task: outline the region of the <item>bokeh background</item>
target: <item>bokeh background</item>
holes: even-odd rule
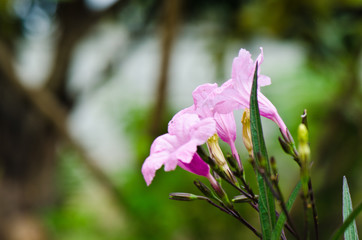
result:
[[[271,77],[273,84],[262,89],[263,93],[274,103],[295,139],[301,113],[305,107],[308,111],[312,158],[314,162],[312,175],[320,223],[321,239],[328,239],[342,221],[342,176],[347,176],[355,207],[362,199],[362,2],[358,0],[329,1],[325,0],[261,0],[255,1],[171,0],[0,0],[0,240],[29,240],[52,239],[60,240],[167,239],[182,240],[191,239],[256,239],[249,231],[235,220],[204,202],[178,202],[167,199],[170,192],[198,192],[192,181],[198,177],[180,169],[166,173],[160,169],[150,187],[146,187],[140,169],[154,138],[167,131],[167,123],[176,112],[192,104],[192,90],[202,83],[221,83],[230,78],[232,61],[241,47],[249,50],[255,59],[263,46],[265,60],[261,67],[262,73]],[[280,134],[275,124],[268,120],[263,121],[266,142],[270,155],[276,157],[283,191],[286,197],[298,181],[299,170],[293,160],[282,152],[277,139]],[[247,161],[247,154],[240,138],[236,145],[246,168],[248,181],[255,187],[253,171]],[[243,216],[257,226],[258,218],[248,206],[240,205],[239,209]],[[302,222],[301,204],[297,201],[292,215],[296,222]],[[357,217],[357,226],[362,232],[362,216]],[[237,124],[242,112],[235,112]]]

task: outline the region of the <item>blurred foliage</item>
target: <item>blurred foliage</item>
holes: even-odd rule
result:
[[[122,233],[119,226],[121,222],[118,216],[113,213],[114,209],[107,199],[102,198],[102,192],[86,171],[79,165],[74,153],[68,153],[63,155],[58,167],[58,199],[52,208],[47,208],[42,211],[44,220],[50,235],[51,239],[118,239]],[[92,199],[92,201],[87,200]]]

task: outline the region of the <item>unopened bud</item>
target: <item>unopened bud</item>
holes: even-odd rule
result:
[[[236,160],[231,154],[227,154],[226,157],[227,162],[229,163],[232,168],[236,168],[236,169],[238,168],[238,164]]]
[[[241,121],[241,122],[243,126],[242,132],[243,140],[245,146],[249,154],[249,156],[253,156],[253,148],[251,135],[250,122],[250,113],[249,109],[246,108],[244,111]]]
[[[224,204],[228,205],[226,206],[231,206],[231,204],[226,193],[225,192],[222,188],[220,184],[214,179],[213,178],[209,178],[211,185],[215,191],[217,195],[217,196],[204,184],[199,180],[195,181],[194,182],[194,183],[199,190],[208,198],[214,199],[218,199],[220,201],[218,197],[220,197]]]
[[[290,155],[294,156],[294,153],[292,148],[290,144],[289,144],[284,140],[280,137],[278,137],[279,142],[281,146],[285,153],[289,154]]]
[[[207,144],[211,158],[213,158],[219,166],[223,166],[227,164],[226,160],[220,147],[219,144],[218,140],[219,138],[217,134],[212,135],[207,141]]]
[[[234,203],[240,203],[251,202],[251,199],[247,197],[244,195],[238,195],[236,196],[232,199],[233,204]],[[256,194],[255,196],[256,200],[258,197]]]
[[[194,194],[186,193],[170,193],[169,198],[169,199],[183,201],[191,201],[195,200],[200,199],[203,197],[195,195]]]
[[[298,128],[298,138],[299,144],[303,144],[308,143],[308,131],[306,125],[302,124],[300,124]]]
[[[292,145],[294,145],[294,140],[291,134],[288,129],[286,129],[287,137],[287,142],[291,144]]]
[[[310,155],[310,149],[308,139],[308,131],[305,125],[304,124],[300,124],[298,130],[298,135],[299,147],[298,149],[299,155],[302,165],[304,164],[308,164]]]
[[[304,124],[300,124],[298,130],[298,136],[299,146],[298,148],[300,161],[301,163],[301,179],[303,192],[305,197],[308,195],[308,182],[310,178],[309,170],[310,154],[310,149],[308,141],[308,131],[305,125]]]
[[[210,156],[216,163],[220,169],[220,170],[224,172],[228,179],[234,183],[237,184],[235,177],[229,167],[221,149],[219,145],[218,138],[219,138],[217,134],[215,134],[207,140],[207,146],[209,150]]]
[[[209,188],[203,183],[199,180],[195,180],[194,183],[195,185],[205,196],[210,198],[214,198],[215,196]]]

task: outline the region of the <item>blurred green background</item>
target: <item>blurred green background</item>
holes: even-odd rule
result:
[[[265,0],[250,1],[180,0],[0,0],[0,240],[27,240],[50,239],[62,240],[123,239],[131,240],[138,239],[256,239],[250,232],[236,221],[205,202],[178,202],[167,199],[170,192],[199,192],[192,184],[198,177],[182,170],[166,173],[160,169],[150,187],[146,187],[140,169],[154,138],[167,131],[167,123],[176,112],[192,104],[192,90],[202,83],[221,83],[230,78],[232,61],[241,47],[249,50],[255,60],[262,46],[264,50],[264,62],[261,67],[262,73],[271,77],[273,84],[261,90],[272,101],[294,137],[304,108],[308,109],[313,165],[312,177],[320,223],[321,239],[328,239],[342,221],[342,176],[347,177],[355,207],[362,199],[362,0],[327,1]],[[277,139],[280,133],[275,124],[268,120],[262,120],[269,154],[276,157],[283,191],[286,197],[298,181],[299,170],[293,160],[282,152]],[[237,146],[247,172],[247,180],[255,187],[253,171],[247,161],[247,153],[238,137]],[[259,218],[247,205],[240,205],[239,209],[244,217],[257,227]],[[302,222],[301,203],[297,201],[292,215],[297,223]],[[362,219],[359,215],[357,225],[361,233]],[[237,124],[241,118],[241,111],[235,113]]]

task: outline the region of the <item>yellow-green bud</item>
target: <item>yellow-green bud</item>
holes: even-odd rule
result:
[[[308,143],[308,131],[306,126],[302,123],[301,123],[298,128],[298,138],[299,144],[304,144]]]
[[[304,164],[308,164],[309,161],[310,151],[309,143],[308,138],[308,131],[305,125],[304,124],[300,124],[298,130],[298,134],[299,148],[298,148],[300,159],[302,163],[302,165]]]
[[[249,156],[253,156],[253,148],[251,135],[250,124],[250,113],[249,109],[246,108],[244,111],[241,121],[241,122],[243,126],[242,132],[243,140],[245,146],[249,154]]]
[[[234,203],[242,203],[249,202],[252,200],[244,195],[238,195],[236,196],[232,199],[233,204]],[[258,195],[255,195],[256,200],[258,197]]]
[[[226,175],[232,182],[237,183],[237,182],[229,167],[221,149],[218,141],[219,138],[217,134],[212,135],[207,141],[207,145],[210,155],[210,156],[216,163],[219,167]]]
[[[303,192],[305,197],[308,195],[308,183],[310,176],[309,166],[310,158],[310,150],[308,138],[308,131],[305,125],[303,123],[299,125],[298,130],[298,137],[299,145],[298,149],[301,166],[301,179]]]
[[[210,155],[216,162],[218,166],[222,166],[227,165],[227,163],[219,144],[218,140],[219,138],[217,134],[212,135],[207,141],[207,144]]]

